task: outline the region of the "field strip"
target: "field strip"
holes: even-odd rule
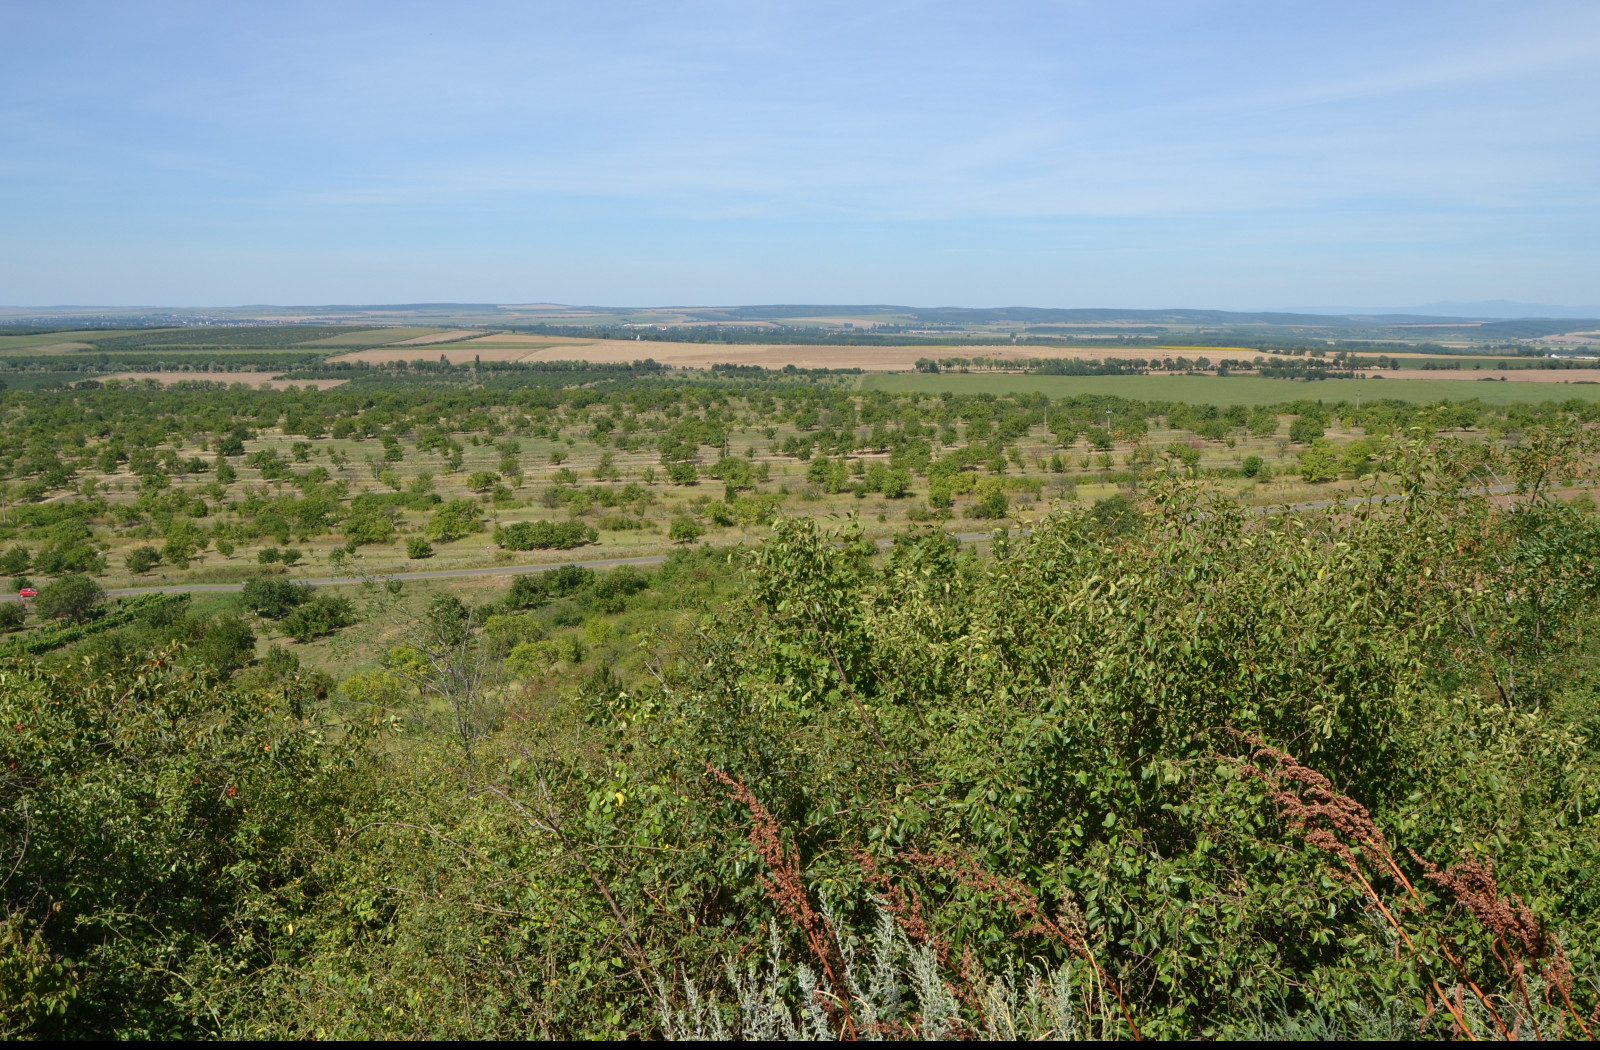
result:
[[[1575,399],[1600,400],[1600,382],[1590,379],[1541,382],[1503,382],[1465,378],[1473,372],[1434,372],[1435,378],[1409,380],[1387,379],[1333,379],[1305,381],[1253,376],[1161,375],[1066,376],[1013,373],[863,375],[858,389],[903,393],[915,392],[935,396],[947,390],[955,394],[995,394],[1042,393],[1054,398],[1081,395],[1115,396],[1140,401],[1224,405],[1269,405],[1310,400],[1330,405],[1343,401],[1395,399],[1417,403],[1478,400],[1494,405]],[[1585,370],[1551,370],[1552,376],[1600,376],[1600,372]]]
[[[338,586],[390,580],[415,581],[521,575],[550,571],[569,565],[598,569],[634,565],[652,565],[667,562],[668,554],[610,559],[578,560],[514,566],[495,566],[466,569],[377,574],[367,577],[352,576],[293,578],[289,582],[322,586]],[[1248,512],[1257,514],[1282,513],[1395,502],[1405,498],[1403,494],[1393,493],[1340,500],[1315,501],[1281,506],[1248,507]],[[167,593],[231,593],[243,591],[244,583],[219,583],[107,589],[107,597],[128,597]],[[947,534],[961,542],[976,542],[993,538],[994,531]],[[1512,484],[1482,488],[1485,495],[1506,494],[1516,489]],[[881,550],[893,546],[893,539],[880,539],[875,542]],[[1031,529],[1008,529],[1009,536],[1026,536]],[[19,601],[17,595],[3,594],[0,600]]]
[[[483,331],[476,329],[457,329],[425,335],[390,343],[384,345],[393,347],[420,346],[461,341],[482,337]]]
[[[183,372],[174,371],[154,372],[123,372],[108,376],[93,376],[102,381],[113,379],[125,382],[139,382],[152,380],[164,386],[182,382],[213,383],[231,386],[236,383],[243,384],[253,389],[269,388],[281,391],[292,384],[304,390],[313,387],[322,390],[330,389],[348,382],[345,378],[302,380],[290,380],[281,378],[285,371],[281,369],[276,372]]]

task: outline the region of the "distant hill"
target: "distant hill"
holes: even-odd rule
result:
[[[1334,315],[1353,315],[1390,317],[1396,315],[1421,315],[1459,319],[1580,319],[1600,317],[1600,305],[1581,306],[1577,307],[1503,300],[1488,300],[1471,302],[1440,301],[1422,306],[1378,308],[1338,307],[1307,308],[1307,312]]]

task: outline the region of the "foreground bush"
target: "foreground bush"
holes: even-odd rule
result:
[[[0,837],[6,844],[5,915],[0,917],[0,975],[7,975],[0,1003],[0,1032],[41,1036],[182,1038],[218,1031],[216,1009],[226,1009],[226,988],[271,959],[291,933],[299,905],[316,888],[303,882],[312,856],[301,849],[331,842],[359,735],[331,746],[309,721],[308,699],[292,682],[270,693],[235,692],[156,658],[89,675],[46,674],[19,662],[0,670],[0,716],[10,728],[0,741]]]

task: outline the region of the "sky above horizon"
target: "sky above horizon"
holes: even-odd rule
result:
[[[1502,299],[1587,306],[1600,298],[1600,3],[997,3],[376,4],[0,3],[0,34],[13,43],[0,70],[0,305],[166,305],[479,302],[633,305],[833,302],[963,306],[1298,308]]]

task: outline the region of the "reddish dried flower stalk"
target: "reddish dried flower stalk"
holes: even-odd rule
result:
[[[886,873],[879,872],[871,855],[863,850],[856,850],[855,858],[867,882],[877,890],[884,902],[883,909],[893,916],[909,940],[932,946],[942,966],[948,964],[949,944],[928,927],[923,911],[921,898],[912,887],[909,894]]]
[[[1380,862],[1406,889],[1418,911],[1424,906],[1420,895],[1399,868],[1382,833],[1364,806],[1334,789],[1330,780],[1318,771],[1300,763],[1294,757],[1243,734],[1237,734],[1254,747],[1247,761],[1240,766],[1238,777],[1263,781],[1271,791],[1270,797],[1279,807],[1280,816],[1312,846],[1341,859],[1352,881],[1359,883],[1367,899],[1376,907],[1411,952],[1418,966],[1425,965],[1409,934],[1362,873],[1354,843],[1374,862]],[[1467,977],[1460,961],[1442,944],[1439,949],[1490,1016],[1502,1038],[1510,1038],[1507,1028],[1487,996]],[[1445,993],[1431,973],[1426,975],[1460,1032],[1476,1042],[1477,1037],[1466,1023],[1464,1013]],[[1255,764],[1261,758],[1271,759],[1276,767],[1268,772]]]
[[[798,854],[785,849],[781,839],[781,826],[740,779],[736,779],[707,763],[707,773],[724,785],[733,799],[743,804],[751,815],[751,825],[748,838],[771,872],[771,878],[758,875],[758,880],[769,898],[776,904],[783,915],[804,932],[809,948],[822,967],[831,988],[841,988],[835,967],[836,946],[830,946],[826,924],[810,903],[803,881],[803,874]],[[832,1013],[832,1000],[819,993],[819,1001]],[[850,1025],[850,1011],[846,1002],[843,1007]]]
[[[1526,960],[1533,962],[1539,972],[1560,994],[1566,1006],[1586,1036],[1593,1037],[1590,1029],[1571,1001],[1571,966],[1559,942],[1552,936],[1520,897],[1501,895],[1491,862],[1466,860],[1443,871],[1413,851],[1407,851],[1424,870],[1424,878],[1451,893],[1506,950],[1506,957],[1495,951],[1496,958],[1516,984],[1531,1012],[1531,1004],[1522,977]]]
[[[1354,868],[1358,859],[1346,839],[1368,850],[1377,859],[1389,857],[1390,853],[1383,833],[1372,820],[1364,806],[1334,789],[1329,779],[1318,771],[1304,765],[1287,753],[1250,740],[1255,746],[1248,761],[1238,770],[1240,778],[1261,780],[1272,789],[1271,798],[1290,827],[1301,832],[1308,843],[1339,858],[1348,867]],[[1276,768],[1270,773],[1254,764],[1264,757],[1274,760]],[[1285,787],[1285,782],[1299,788]]]

